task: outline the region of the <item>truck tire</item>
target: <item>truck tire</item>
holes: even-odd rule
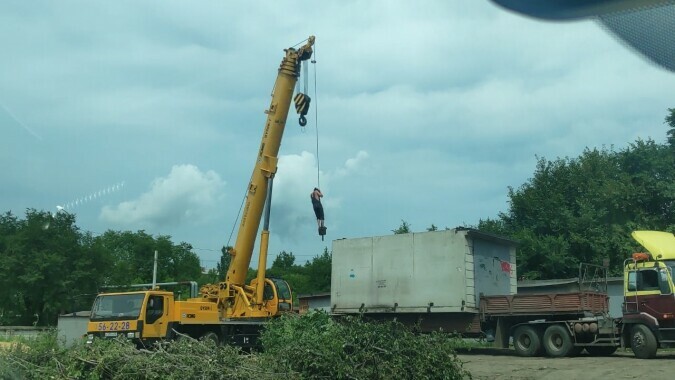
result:
[[[541,340],[538,331],[531,326],[523,325],[515,329],[513,336],[513,344],[517,355],[525,357],[530,357],[540,355],[542,350]]]
[[[616,352],[618,348],[618,346],[588,346],[587,345],[586,350],[590,356],[609,356]]]
[[[200,338],[201,341],[210,341],[214,343],[217,347],[219,344],[219,340],[218,335],[214,332],[205,332]]]
[[[566,328],[561,325],[550,325],[545,331],[543,339],[543,345],[549,357],[561,357],[570,356],[574,350],[574,346],[570,334]]]
[[[638,324],[634,326],[631,331],[631,347],[635,357],[643,359],[650,359],[656,357],[657,347],[657,341],[651,330],[645,325]]]

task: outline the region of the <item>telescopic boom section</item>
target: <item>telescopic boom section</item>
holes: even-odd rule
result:
[[[307,43],[297,50],[290,48],[285,50],[286,54],[281,63],[273,90],[271,103],[269,108],[266,112],[267,118],[259,150],[250,182],[235,246],[229,253],[233,256],[225,281],[228,286],[244,284],[252,256],[253,249],[263,213],[268,189],[268,183],[277,171],[278,154],[295,86],[299,76],[301,62],[310,58],[312,54],[312,47],[314,43],[314,36],[310,36]]]

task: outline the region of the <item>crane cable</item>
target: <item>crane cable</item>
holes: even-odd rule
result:
[[[311,62],[313,64],[314,72],[314,88],[315,120],[316,142],[316,150],[317,172],[317,187],[320,188],[320,172],[319,149],[319,142],[318,119],[318,104],[317,85],[316,54],[316,50],[315,48]]]
[[[317,87],[316,52],[316,44],[314,48],[312,60],[310,61],[313,65],[314,83],[314,100],[313,98],[315,113],[316,154],[317,170],[317,188],[320,188],[320,170],[319,147],[318,115],[318,102]],[[302,78],[296,84],[296,92],[300,93],[300,83],[302,80],[303,86],[304,94],[308,94],[308,80],[309,82],[308,66],[304,61],[302,64]],[[305,126],[301,125],[301,131],[305,133]]]

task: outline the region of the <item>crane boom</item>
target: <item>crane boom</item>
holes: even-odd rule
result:
[[[266,111],[267,117],[260,146],[251,178],[236,241],[234,247],[229,253],[233,256],[225,281],[229,284],[240,285],[244,283],[249,266],[267,195],[268,181],[275,175],[277,168],[278,154],[296,83],[300,73],[300,63],[311,56],[314,39],[312,35],[306,44],[297,50],[290,48],[285,50],[286,54],[281,63],[273,90],[270,107]]]

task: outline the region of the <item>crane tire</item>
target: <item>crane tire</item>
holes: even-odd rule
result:
[[[200,337],[201,342],[202,341],[210,341],[214,343],[217,347],[219,344],[219,340],[218,335],[214,332],[210,331],[205,333]]]

